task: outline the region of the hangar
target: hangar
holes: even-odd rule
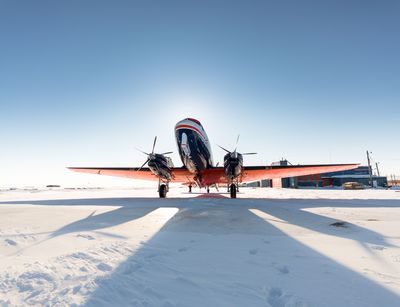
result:
[[[366,186],[370,186],[369,167],[367,166],[359,166],[358,168],[351,170],[344,171],[303,176],[268,180],[247,184],[247,186],[260,187],[280,187],[284,188],[319,187],[335,186],[339,187],[348,182],[357,182]],[[374,187],[386,187],[388,184],[387,177],[382,176],[373,175],[372,180]],[[272,163],[272,165],[288,166],[291,163],[286,160],[282,160],[277,162]]]

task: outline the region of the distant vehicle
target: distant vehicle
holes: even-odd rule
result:
[[[342,185],[342,187],[346,190],[359,190],[367,188],[361,183],[357,182],[347,182]]]
[[[219,167],[214,165],[212,157],[210,142],[202,125],[197,119],[187,118],[175,124],[175,133],[179,154],[185,167],[174,167],[170,158],[166,156],[169,152],[159,154],[155,153],[156,137],[154,141],[151,153],[142,152],[147,155],[147,160],[139,167],[69,167],[70,170],[86,173],[115,176],[158,181],[158,191],[161,198],[166,196],[170,182],[179,182],[189,187],[191,193],[192,186],[205,187],[208,193],[211,186],[217,187],[221,184],[227,184],[231,198],[236,198],[239,183],[251,182],[265,179],[284,178],[347,170],[357,168],[358,164],[307,165],[275,166],[243,166],[243,156],[256,153],[239,153],[236,146],[232,152],[220,146],[226,153],[224,157],[224,167]],[[258,141],[264,138],[260,135]]]

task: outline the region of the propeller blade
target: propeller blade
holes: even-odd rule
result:
[[[149,161],[149,159],[147,159],[143,164],[137,171],[140,171]]]
[[[236,152],[239,140],[240,136],[240,133],[237,137],[236,143],[235,147],[234,152]]]
[[[242,153],[242,155],[254,155],[258,153],[253,152],[251,153]]]
[[[152,149],[152,154],[154,154],[154,151],[157,139],[157,136],[155,136],[155,137]]]
[[[162,155],[166,155],[174,153],[171,151],[170,152],[166,152],[160,154]]]
[[[147,153],[137,148],[135,148],[136,150],[144,154],[149,155],[149,153]]]
[[[219,145],[216,145],[228,153],[232,153],[230,151],[226,149]]]

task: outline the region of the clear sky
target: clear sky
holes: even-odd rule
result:
[[[52,184],[118,184],[127,181],[69,173],[64,166],[139,166],[147,158],[134,147],[149,151],[155,134],[159,138],[158,151],[174,150],[173,158],[175,165],[182,166],[177,153],[173,129],[176,122],[185,117],[195,117],[203,123],[212,144],[215,162],[222,161],[223,153],[216,145],[233,147],[237,134],[241,135],[239,150],[259,152],[257,156],[246,157],[245,162],[250,165],[270,163],[284,157],[293,163],[366,163],[365,150],[369,148],[384,174],[400,174],[399,118],[400,114],[400,1],[163,1],[0,1],[0,186]]]

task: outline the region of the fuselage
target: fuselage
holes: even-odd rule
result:
[[[179,153],[183,164],[190,172],[198,176],[202,171],[213,167],[212,151],[208,137],[202,125],[197,119],[187,118],[178,122],[175,127],[175,134]]]

